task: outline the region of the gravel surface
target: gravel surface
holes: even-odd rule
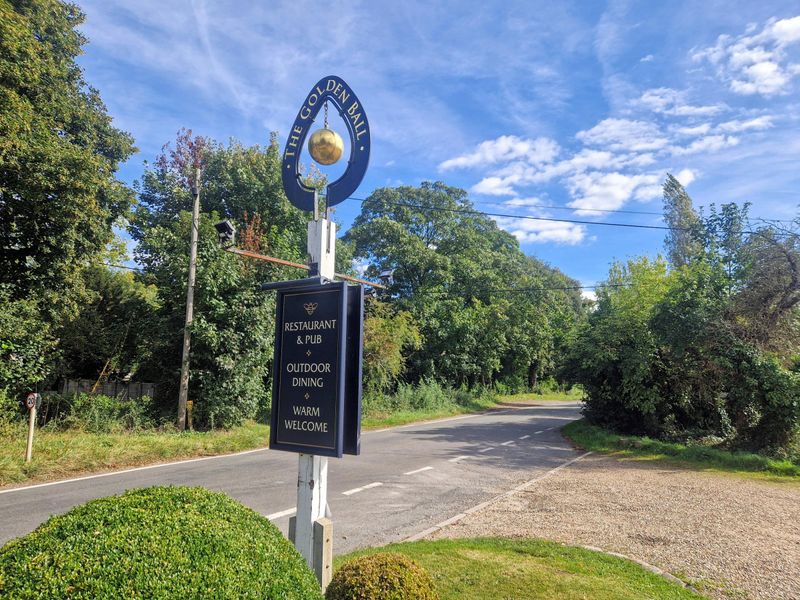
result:
[[[624,554],[649,563],[691,582],[711,598],[800,599],[800,485],[794,482],[776,482],[676,468],[636,461],[623,461],[600,455],[591,455],[556,474],[474,513],[434,534],[433,538],[492,536],[545,538],[573,545],[588,545]]]

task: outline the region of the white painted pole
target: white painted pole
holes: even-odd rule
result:
[[[299,454],[297,498],[297,509],[295,525],[295,545],[311,569],[318,573],[326,572],[325,565],[315,565],[314,539],[315,523],[318,519],[326,517],[328,458],[309,454]],[[319,276],[334,280],[335,246],[336,225],[328,219],[322,218],[309,222],[307,243],[310,264],[316,263]],[[327,565],[327,572],[331,571],[331,565]],[[335,390],[329,390],[330,394],[335,394]]]
[[[304,558],[311,569],[316,570],[314,562],[314,523],[319,519],[325,517],[325,509],[327,502],[327,484],[328,458],[307,454],[299,454],[298,479],[297,510],[295,530],[295,546]]]
[[[36,415],[37,411],[34,405],[29,411],[29,425],[25,458],[25,462],[27,463],[31,462],[32,458],[33,440],[35,425]]]

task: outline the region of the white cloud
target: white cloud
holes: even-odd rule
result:
[[[779,45],[786,45],[800,41],[800,16],[791,18],[780,20],[772,24],[770,28],[770,35],[777,41]]]
[[[575,199],[568,204],[580,215],[595,215],[597,210],[617,210],[632,198],[643,201],[647,201],[657,196],[660,191],[654,195],[654,189],[658,187],[662,177],[661,173],[656,173],[628,175],[616,172],[609,173],[592,172],[573,176],[567,182],[568,189]]]
[[[576,137],[587,145],[604,146],[611,150],[635,152],[658,150],[666,146],[668,142],[654,123],[624,119],[610,118],[602,121],[589,130],[579,131]]]
[[[533,207],[537,206],[541,204],[541,200],[532,196],[531,198],[515,198],[504,201],[503,204],[510,207]]]
[[[469,190],[477,194],[494,195],[516,195],[516,192],[507,179],[494,176],[483,178]]]
[[[577,245],[586,238],[586,229],[583,225],[553,221],[547,221],[500,217],[495,217],[498,226],[512,234],[522,243],[556,243],[570,245]]]
[[[697,177],[697,173],[692,170],[687,168],[682,170],[675,175],[676,179],[685,187],[688,187]]]
[[[759,33],[755,33],[755,27],[749,27],[744,34],[736,37],[721,35],[714,46],[693,51],[692,58],[698,62],[707,61],[716,67],[718,76],[727,82],[733,92],[744,95],[760,94],[766,97],[789,93],[791,81],[800,71],[797,63],[792,63],[787,47],[800,41],[800,16],[779,20],[773,18],[768,21]]]
[[[640,59],[640,62],[652,62],[654,59],[654,55],[652,54],[648,54]]]
[[[683,147],[679,146],[674,146],[670,148],[671,154],[677,156],[699,153],[700,152],[715,152],[727,147],[735,146],[740,142],[739,138],[733,136],[717,135],[709,135],[696,140],[687,146]]]
[[[663,87],[646,90],[636,103],[658,113],[675,116],[712,116],[724,111],[727,107],[723,104],[704,105],[698,106],[689,104],[686,100],[686,92]]]
[[[718,131],[730,132],[734,133],[751,130],[765,130],[773,127],[773,117],[766,115],[747,120],[734,120],[722,123],[717,126]]]
[[[704,123],[696,126],[684,127],[677,127],[672,130],[679,135],[694,137],[707,134],[711,129],[711,124],[707,123]]]
[[[540,164],[552,161],[557,155],[559,151],[559,144],[548,138],[525,139],[512,135],[503,135],[494,140],[482,141],[473,152],[443,161],[438,168],[443,171],[453,169],[495,164],[499,162],[521,159],[530,164]]]

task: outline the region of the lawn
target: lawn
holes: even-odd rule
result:
[[[478,539],[426,541],[399,544],[357,552],[335,559],[336,568],[352,557],[386,551],[400,552],[415,560],[425,568],[434,580],[441,600],[514,600],[547,599],[579,600],[674,599],[698,599],[703,597],[679,585],[646,570],[632,562],[605,554],[540,540]]]
[[[585,449],[640,460],[658,460],[673,464],[726,472],[800,480],[800,464],[787,460],[782,460],[752,453],[728,451],[701,445],[659,441],[647,437],[625,436],[612,433],[600,427],[592,425],[583,419],[569,424],[562,429],[562,433],[575,444]]]

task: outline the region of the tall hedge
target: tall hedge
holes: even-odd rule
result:
[[[212,598],[310,600],[322,598],[316,579],[296,550],[268,520],[223,494],[199,488],[175,487],[155,487],[130,491],[122,495],[90,501],[64,515],[53,517],[32,533],[7,543],[0,551],[0,598],[68,598],[72,599],[125,598],[168,599]]]

